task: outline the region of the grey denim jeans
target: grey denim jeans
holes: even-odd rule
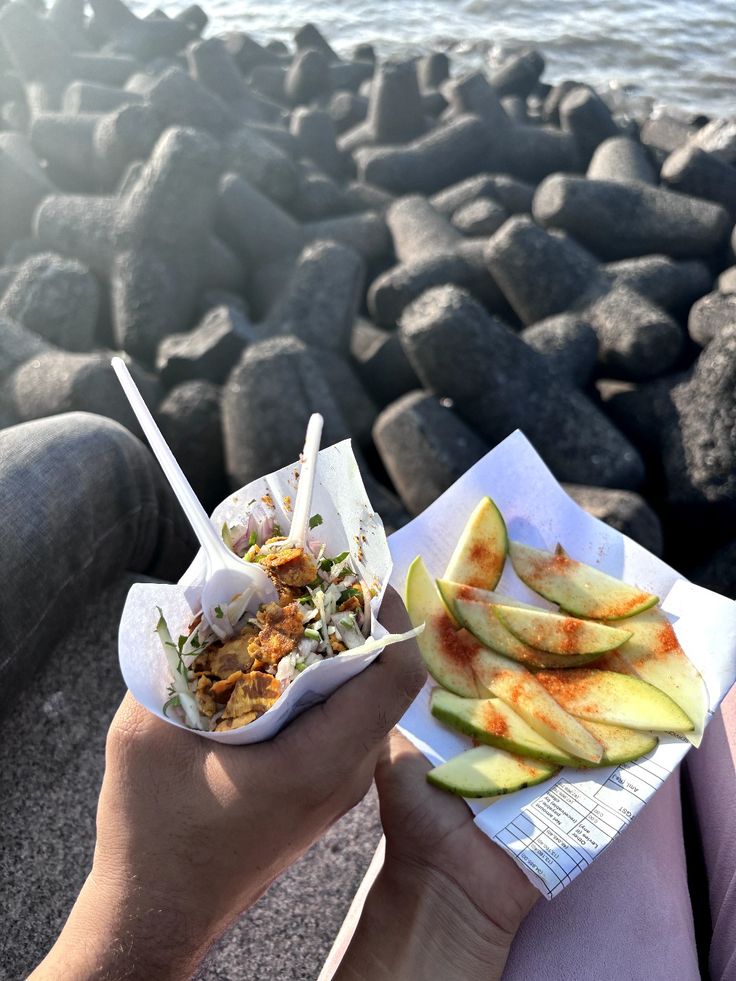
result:
[[[83,616],[86,601],[126,569],[166,579],[177,579],[195,553],[195,540],[149,449],[123,427],[109,419],[85,413],[71,413],[22,424],[0,431],[0,638],[0,678],[0,708],[22,675],[29,676],[65,631]]]

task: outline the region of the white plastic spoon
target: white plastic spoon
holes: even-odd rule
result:
[[[313,413],[309,419],[301,459],[301,465],[290,530],[287,540],[279,544],[279,548],[291,547],[305,549],[309,524],[312,496],[324,421],[321,414]]]
[[[232,630],[222,611],[237,596],[243,595],[247,607],[254,608],[261,603],[275,601],[279,598],[274,585],[258,564],[247,563],[230,551],[221,539],[186,478],[153,418],[125,364],[119,357],[114,357],[111,363],[126,396],[172,489],[193,529],[205,554],[206,568],[206,581],[202,591],[201,600],[203,617],[219,638],[231,635]],[[250,599],[244,595],[249,592]]]

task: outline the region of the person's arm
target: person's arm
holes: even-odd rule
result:
[[[106,768],[98,806],[97,839],[92,871],[55,946],[32,975],[33,980],[144,978],[148,981],[181,980],[192,975],[211,942],[338,818],[356,804],[368,790],[383,739],[413,699],[426,677],[416,645],[412,640],[389,648],[364,672],[284,729],[274,740],[249,746],[224,746],[165,724],[126,695],[108,734]],[[408,618],[396,593],[388,592],[380,619],[391,632],[409,629]]]
[[[386,861],[368,895],[355,933],[335,975],[336,981],[444,981],[454,977],[466,981],[495,981],[501,977],[512,941],[522,921],[539,895],[513,861],[475,826],[465,802],[427,784],[425,777],[430,764],[403,737],[394,733],[376,771],[386,843]]]

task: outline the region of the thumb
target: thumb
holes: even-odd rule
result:
[[[322,704],[307,712],[288,727],[283,734],[285,741],[294,741],[294,746],[307,745],[312,754],[316,752],[339,760],[340,768],[353,766],[378,747],[415,698],[427,677],[416,641],[412,639],[389,646],[365,671],[341,687]],[[398,633],[411,629],[411,624],[399,594],[389,586],[380,613],[381,622],[389,631]]]

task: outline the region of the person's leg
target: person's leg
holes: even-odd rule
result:
[[[589,981],[592,977],[600,981],[695,981],[700,977],[695,943],[684,852],[678,774],[669,779],[633,823],[597,860],[553,901],[539,900],[517,934],[504,975],[504,981]]]
[[[82,413],[74,413],[22,424],[0,431],[0,581],[3,590],[0,605],[0,675],[3,679],[1,699],[12,697],[16,683],[24,676],[31,675],[57,637],[83,615],[85,601],[126,568],[164,578],[177,578],[193,555],[195,542],[182,514],[149,450],[134,436],[110,419]]]
[[[723,702],[720,710],[708,726],[700,749],[689,753],[686,762],[686,775],[698,828],[708,887],[712,933],[709,956],[710,977],[715,981],[725,981],[736,978],[736,687]]]

